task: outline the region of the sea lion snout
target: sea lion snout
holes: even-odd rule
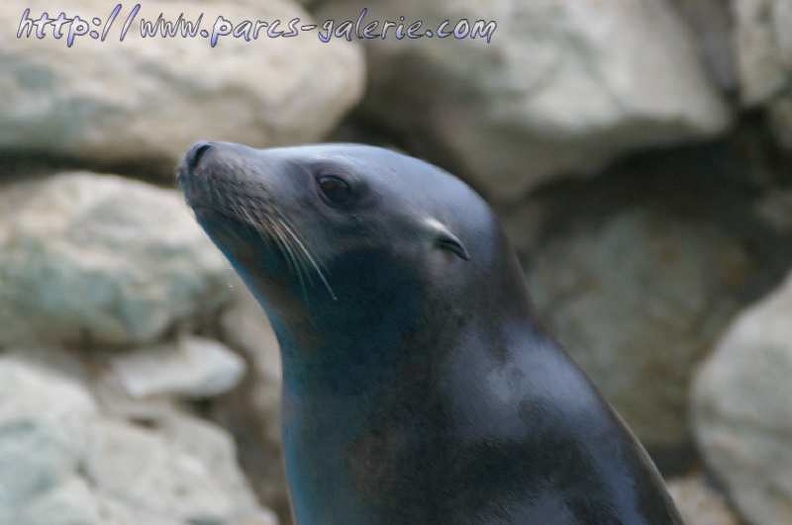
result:
[[[229,203],[242,197],[263,194],[266,186],[262,183],[266,178],[261,175],[266,171],[260,168],[262,163],[257,157],[256,150],[233,143],[202,140],[195,143],[188,149],[178,167],[176,177],[178,186],[182,189],[189,205],[193,207],[199,206],[219,208],[228,208]]]
[[[213,146],[213,142],[203,141],[199,141],[192,145],[187,152],[184,159],[184,164],[187,171],[192,172],[196,169],[202,158]]]
[[[254,156],[258,150],[234,143],[202,140],[194,143],[187,151],[177,169],[177,178],[180,182],[189,178],[200,176],[217,176],[226,172],[241,171],[249,171],[243,169],[247,164],[247,158]]]
[[[177,167],[176,174],[176,181],[178,186],[187,193],[186,197],[189,197],[188,189],[192,185],[191,180],[196,174],[196,170],[201,160],[209,150],[213,147],[213,143],[208,141],[200,141],[193,144],[188,150]]]

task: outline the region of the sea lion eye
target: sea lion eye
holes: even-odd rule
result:
[[[317,178],[318,184],[322,194],[326,201],[332,205],[343,205],[348,203],[352,197],[352,188],[350,184],[339,176],[333,175],[322,175]]]

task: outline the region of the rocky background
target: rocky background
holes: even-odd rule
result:
[[[0,470],[0,525],[272,525],[289,523],[278,438],[279,351],[265,317],[197,226],[173,186],[173,169],[184,150],[197,139],[232,140],[262,147],[330,140],[350,140],[394,147],[443,165],[472,183],[497,209],[521,257],[538,311],[654,455],[689,525],[792,525],[792,284],[792,153],[792,4],[787,0],[326,0],[223,0],[142,2],[147,16],[206,13],[208,19],[355,17],[363,6],[376,18],[496,20],[499,25],[491,44],[479,41],[395,40],[323,44],[313,35],[248,43],[226,39],[213,50],[202,40],[129,38],[123,43],[82,40],[69,50],[62,41],[17,39],[15,33],[23,9],[106,16],[108,3],[100,0],[11,0],[0,5]]]

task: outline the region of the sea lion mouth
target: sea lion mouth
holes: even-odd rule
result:
[[[250,188],[250,183],[230,179],[220,174],[194,173],[189,170],[181,169],[177,178],[188,205],[202,224],[201,218],[209,218],[243,227],[257,234],[268,244],[277,246],[280,241],[285,238],[284,234],[286,219],[276,206],[264,187]]]
[[[223,165],[215,166],[204,163],[199,164],[201,157],[205,156],[210,146],[200,143],[192,147],[176,172],[177,185],[181,190],[189,207],[197,214],[213,214],[227,220],[247,226],[270,238],[279,218],[283,219],[271,195],[264,184],[245,179],[242,175],[230,171]]]

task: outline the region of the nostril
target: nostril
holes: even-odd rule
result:
[[[187,154],[186,158],[186,162],[187,166],[190,171],[194,170],[198,165],[203,157],[206,153],[213,145],[209,142],[198,142],[191,147]]]

